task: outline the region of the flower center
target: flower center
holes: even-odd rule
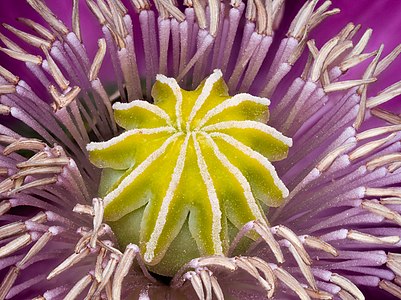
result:
[[[150,270],[162,275],[170,276],[191,259],[203,255],[227,255],[230,243],[241,228],[247,223],[254,220],[267,224],[265,213],[268,207],[280,205],[282,199],[288,195],[288,191],[277,175],[271,161],[284,159],[293,141],[267,125],[269,100],[242,93],[229,97],[221,71],[217,70],[193,91],[186,91],[181,89],[175,79],[158,75],[152,90],[153,104],[138,100],[127,103],[117,103],[113,105],[116,122],[127,131],[106,142],[92,143],[87,146],[92,163],[103,169],[100,192],[105,204],[104,218],[112,227],[122,248],[129,243],[138,244],[144,259]]]

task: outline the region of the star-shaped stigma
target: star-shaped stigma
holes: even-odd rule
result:
[[[157,265],[163,258],[170,247],[174,248],[174,239],[179,239],[180,232],[189,230],[188,249],[182,247],[186,262],[195,255],[225,255],[234,234],[250,221],[258,220],[266,224],[265,210],[269,207],[277,207],[288,194],[288,190],[279,178],[271,162],[285,158],[292,140],[267,125],[269,100],[243,93],[230,97],[220,70],[215,70],[195,91],[188,91],[181,89],[175,79],[158,74],[152,90],[154,105],[138,99],[129,103],[115,103],[113,107],[116,122],[127,131],[108,141],[88,144],[87,148],[92,162],[103,170],[100,195],[104,197],[105,208],[104,219],[111,223],[121,243],[136,243],[140,246],[145,262],[151,266]],[[174,268],[181,267],[176,258]]]

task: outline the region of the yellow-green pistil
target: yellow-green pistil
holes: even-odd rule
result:
[[[122,248],[129,243],[137,244],[149,269],[162,275],[170,276],[192,258],[209,255],[225,255],[234,236],[248,221],[257,220],[266,223],[265,211],[268,207],[280,205],[282,199],[288,195],[288,191],[277,175],[270,161],[284,159],[293,141],[267,125],[269,100],[242,93],[230,98],[221,71],[216,70],[194,92],[181,89],[175,79],[158,75],[152,90],[153,104],[139,100],[128,103],[117,103],[113,106],[116,122],[127,131],[106,142],[92,143],[87,146],[91,162],[103,170],[100,191],[105,203],[104,219],[112,226]]]

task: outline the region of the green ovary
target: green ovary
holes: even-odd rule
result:
[[[230,244],[236,234],[248,221],[257,220],[267,223],[263,207],[278,207],[288,192],[270,162],[285,158],[292,141],[266,124],[269,100],[245,94],[240,94],[230,97],[220,71],[216,71],[194,91],[182,91],[174,79],[159,74],[152,90],[154,105],[138,100],[123,104],[118,102],[113,106],[116,122],[127,131],[106,142],[92,143],[87,146],[92,163],[103,169],[99,192],[105,203],[104,219],[113,229],[122,250],[129,243],[138,244],[148,269],[161,275],[172,276],[186,263],[195,257],[213,255],[226,255]],[[246,242],[238,247],[236,253],[246,250]]]

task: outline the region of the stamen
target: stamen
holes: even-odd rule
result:
[[[113,244],[109,241],[107,241],[107,240],[103,242],[104,241],[97,240],[97,245],[98,245],[104,248],[110,252],[115,254],[121,256],[123,255],[119,249],[113,247]],[[138,262],[140,265],[141,267],[141,262]]]
[[[396,135],[397,134],[393,133],[388,136],[382,139],[381,139],[367,143],[361,146],[353,151],[349,154],[349,159],[352,161],[359,159],[362,157],[375,151],[382,146],[393,139]]]
[[[68,158],[60,157],[62,158],[49,158],[30,160],[16,164],[16,167],[21,169],[26,168],[34,167],[47,166],[64,166],[69,163],[70,163],[70,159]]]
[[[119,11],[116,5],[115,1],[108,1],[111,11],[112,15],[113,23],[119,35],[123,38],[124,38],[128,35],[128,31],[125,25],[125,23],[121,14],[121,11]]]
[[[341,289],[337,294],[341,300],[354,300],[356,299],[353,295],[346,291]]]
[[[113,40],[118,47],[118,49],[122,49],[126,48],[126,44],[123,38],[117,33],[115,29],[112,28],[110,24],[105,24],[104,27],[105,29],[106,27],[110,34],[113,39]]]
[[[350,22],[337,34],[339,35],[337,35],[340,41],[345,41],[353,30],[355,29],[355,25],[351,22]]]
[[[302,258],[302,259],[307,265],[311,265],[312,261],[309,255],[305,250],[301,242],[298,237],[293,231],[286,227],[282,225],[280,225],[272,228],[276,230],[277,234],[282,237],[288,240],[296,249]]]
[[[269,298],[273,297],[277,287],[275,274],[274,273],[272,269],[269,265],[268,263],[258,257],[247,257],[248,261],[254,265],[257,269],[263,273],[265,278],[259,277],[258,281],[267,292],[267,297]]]
[[[0,227],[0,239],[4,239],[11,236],[18,234],[21,234],[27,231],[27,225],[26,227],[27,222],[18,221],[18,222],[11,223],[4,225]],[[46,221],[46,217],[43,213],[39,213],[39,214],[32,218],[28,220],[28,221],[40,224]]]
[[[351,57],[359,55],[365,50],[365,48],[371,37],[373,30],[369,28],[370,29],[367,29],[359,41],[354,47],[350,54],[349,53],[349,57]],[[376,77],[376,74],[375,75]]]
[[[112,296],[112,288],[111,281],[109,281],[106,285],[105,289],[106,297],[109,299],[113,299],[111,298]]]
[[[393,188],[389,187],[391,188],[366,188],[365,192],[365,196],[370,197],[384,197],[388,196],[393,197],[393,196],[397,197],[401,197],[401,191],[400,189],[395,187]]]
[[[167,72],[167,54],[170,40],[171,26],[171,20],[167,19],[168,20],[160,20],[159,23],[159,48],[160,46],[159,53],[159,65],[158,72],[162,74],[168,73]]]
[[[212,290],[211,279],[210,279],[212,275],[210,274],[212,273],[206,270],[200,270],[200,277],[204,286],[206,290],[206,298],[204,299],[212,299]]]
[[[140,12],[144,10],[149,10],[151,5],[150,4],[148,1],[149,0],[131,0],[133,6]],[[185,2],[184,5],[186,5]]]
[[[258,279],[260,275],[259,274],[257,270],[253,265],[248,262],[246,258],[241,257],[237,257],[235,260],[236,265],[240,268],[244,270],[256,279]],[[269,288],[270,290],[270,287]]]
[[[290,152],[287,161],[274,164],[292,191],[286,202],[306,199],[306,203],[276,209],[269,220],[273,224],[287,224],[300,221],[301,227],[294,232],[281,225],[270,228],[263,220],[250,222],[244,226],[228,249],[229,254],[244,236],[253,237],[259,235],[280,265],[269,264],[257,257],[234,257],[214,256],[195,259],[186,265],[172,281],[171,286],[178,287],[189,279],[198,297],[224,299],[222,289],[209,267],[229,272],[241,269],[254,278],[271,298],[277,290],[277,279],[283,282],[302,299],[363,298],[355,284],[377,285],[393,294],[400,295],[401,267],[400,261],[389,253],[385,270],[383,260],[359,259],[366,242],[389,247],[397,246],[400,240],[398,227],[382,228],[381,224],[401,223],[401,216],[396,205],[401,204],[401,192],[396,180],[401,163],[399,136],[401,116],[375,107],[401,94],[400,81],[367,100],[367,89],[401,52],[401,45],[379,63],[381,50],[362,54],[372,32],[368,29],[353,50],[351,40],[361,27],[349,24],[318,51],[313,40],[307,43],[309,32],[328,16],[338,13],[338,9],[328,10],[332,1],[325,1],[315,10],[318,0],[307,0],[294,20],[274,59],[268,52],[274,32],[282,16],[284,0],[251,0],[246,3],[246,18],[242,20],[245,4],[240,1],[232,0],[230,4],[214,0],[185,0],[183,4],[189,6],[184,13],[175,0],[154,0],[155,9],[151,10],[148,0],[131,0],[140,13],[139,19],[142,41],[134,46],[132,22],[121,0],[85,0],[101,24],[106,38],[98,41],[99,49],[91,65],[82,42],[79,15],[79,1],[72,0],[72,32],[52,13],[43,0],[27,0],[52,27],[52,31],[28,19],[19,19],[38,33],[38,37],[5,24],[5,27],[32,45],[43,48],[46,60],[26,52],[15,43],[0,34],[9,49],[0,48],[6,54],[24,62],[54,98],[55,115],[50,117],[51,108],[37,97],[24,81],[0,66],[0,76],[4,79],[0,86],[0,114],[9,114],[30,126],[44,141],[20,139],[19,135],[0,126],[0,139],[5,154],[0,170],[0,192],[11,199],[0,202],[0,215],[5,215],[7,227],[0,227],[0,238],[7,238],[0,249],[0,257],[13,254],[12,261],[0,287],[0,298],[13,297],[32,283],[31,279],[21,285],[17,280],[18,273],[43,257],[40,252],[53,243],[52,237],[62,231],[68,243],[79,239],[75,246],[76,251],[48,275],[49,280],[81,262],[78,270],[85,270],[77,283],[56,288],[58,284],[53,279],[51,289],[37,299],[61,298],[74,299],[87,290],[86,299],[99,298],[119,299],[126,292],[122,282],[130,272],[135,258],[147,278],[154,281],[147,270],[138,247],[130,244],[122,254],[106,237],[114,242],[111,230],[103,222],[104,205],[101,199],[93,199],[92,206],[86,205],[96,189],[99,174],[87,164],[85,144],[93,137],[103,141],[118,131],[112,115],[111,103],[116,99],[109,96],[98,76],[107,48],[116,72],[117,96],[126,101],[138,98],[146,91],[140,85],[146,85],[149,101],[152,81],[158,70],[181,80],[188,86],[196,84],[212,67],[220,64],[232,90],[263,89],[262,93],[270,97],[308,45],[310,55],[301,77],[296,79],[273,115],[273,123],[279,123],[302,149]],[[77,203],[73,211],[83,215],[52,216],[62,227],[49,227],[36,219],[20,220],[7,212],[13,207],[28,205],[60,214],[72,204],[64,196],[67,188]],[[375,55],[362,79],[341,81],[342,73]],[[356,134],[364,120],[366,109],[374,116],[396,125],[372,129]],[[332,261],[332,268],[351,273],[350,280],[323,270],[327,258]],[[350,215],[347,225],[372,224],[359,231],[343,228],[341,218]],[[320,259],[315,268],[311,268],[312,259],[305,247],[327,252],[318,254],[313,251],[313,258]],[[153,287],[141,287],[140,297],[148,298],[154,294]],[[54,153],[48,145],[63,144],[67,152]],[[326,232],[321,238],[299,234],[321,230]],[[135,55],[144,53],[145,59],[138,72]],[[273,59],[270,71],[259,72],[269,60]],[[18,150],[40,151],[27,159],[25,153]],[[315,280],[314,273],[324,273],[323,281]],[[265,75],[266,85],[253,83]],[[326,217],[329,210],[338,211],[338,216]],[[293,255],[284,263],[284,254],[289,251]],[[235,41],[241,44],[240,49],[232,50]],[[359,244],[361,250],[344,249]],[[325,241],[335,240],[337,249]],[[381,198],[367,201],[363,196]],[[386,256],[383,251],[369,255]],[[372,138],[357,147],[357,142]],[[343,92],[336,95],[325,95],[332,92]],[[299,283],[300,273],[306,278]],[[375,138],[383,134],[389,135],[381,139]],[[16,289],[9,291],[16,281]]]
[[[167,0],[158,0],[169,13],[173,17],[179,22],[183,22],[185,19],[185,14],[181,12],[181,10],[175,5],[169,1]],[[141,5],[141,7],[145,7],[145,5]]]
[[[398,253],[388,253],[388,255],[386,265],[389,269],[397,275],[396,280],[395,278],[395,283],[399,284],[400,281],[399,277],[401,273],[401,267],[399,255]]]
[[[316,165],[316,169],[320,172],[322,173],[329,169],[329,168],[338,157],[343,154],[348,152],[348,151],[356,146],[356,142],[351,142],[340,146],[330,152]]]
[[[332,246],[326,242],[318,238],[311,236],[306,236],[304,239],[305,245],[311,248],[322,250],[330,254],[335,257],[339,256],[339,252]]]
[[[210,35],[206,35],[206,36],[201,43],[196,52],[188,63],[178,76],[177,77],[175,81],[180,82],[183,78],[195,64],[203,55],[206,51],[212,44],[214,40],[212,36]]]
[[[95,80],[98,76],[99,71],[103,61],[104,57],[106,53],[106,44],[105,39],[99,39],[98,42],[98,46],[99,48],[96,54],[89,73],[89,80],[91,81]]]
[[[379,287],[384,290],[388,292],[394,296],[398,298],[401,298],[401,287],[387,280],[381,280],[379,283]]]
[[[252,1],[248,4],[250,5],[246,5],[246,11],[245,16],[246,20],[247,20],[254,23],[256,19],[256,7],[253,1]]]
[[[52,238],[54,234],[53,232],[47,231],[41,236],[31,248],[21,261],[19,261],[16,265],[16,267],[21,268],[23,268],[26,263],[45,247]]]
[[[5,148],[4,149],[2,154],[6,156],[14,152],[21,150],[39,151],[43,151],[47,145],[43,142],[41,140],[33,139],[26,139],[22,138],[12,143]]]
[[[79,1],[77,0],[73,0],[73,4],[72,19],[72,25],[73,31],[79,40],[82,42],[80,27],[79,10]]]
[[[73,212],[79,213],[82,214],[86,214],[90,216],[94,216],[94,208],[93,210],[92,206],[86,205],[78,204],[73,208]]]
[[[0,194],[1,194],[11,191],[14,186],[14,182],[11,179],[7,178],[7,179],[1,182],[0,183]]]
[[[44,283],[43,282],[44,278],[40,275],[37,275],[31,279],[27,280],[26,281],[14,286],[10,291],[7,297],[11,298],[23,293],[24,292],[30,291],[31,288],[36,288],[38,284]]]
[[[16,223],[12,223],[4,225],[1,227],[0,228],[0,238],[3,239],[17,234],[22,233],[26,231],[26,227],[24,223],[25,222],[14,222]]]
[[[20,272],[20,269],[14,266],[12,266],[9,270],[7,274],[5,276],[0,286],[0,299],[5,299],[10,290],[14,284]]]
[[[23,178],[30,175],[45,174],[58,174],[62,172],[63,168],[61,167],[40,167],[36,168],[31,168],[24,170],[20,171],[17,173],[9,177],[13,180],[20,179],[18,178]]]
[[[385,110],[378,108],[374,108],[370,110],[370,112],[371,114],[376,117],[384,120],[392,124],[401,124],[401,117],[395,114]]]
[[[208,0],[209,7],[210,11],[210,27],[209,25],[210,34],[215,37],[218,30],[219,23],[220,9],[220,1],[212,0]]]
[[[354,123],[354,127],[358,130],[362,124],[363,120],[364,122],[365,117],[367,102],[366,97],[367,99],[367,85],[362,85],[364,86],[359,87],[357,91],[358,94],[361,95],[361,99],[360,103],[357,117]],[[370,63],[363,76],[363,79],[367,79],[372,78],[373,75],[377,66],[384,47],[385,46],[381,45],[373,61]]]
[[[368,169],[368,170],[372,171],[379,167],[392,163],[399,162],[401,161],[401,154],[395,153],[392,154],[384,155],[374,159],[370,160],[366,165]]]
[[[53,278],[72,267],[90,254],[90,250],[89,248],[85,248],[79,253],[74,253],[71,255],[66,259],[51,272],[47,277],[48,281],[49,280]]]
[[[346,291],[348,292],[358,300],[364,300],[365,298],[361,292],[357,287],[355,284],[354,284],[348,279],[335,273],[333,273],[330,277],[330,282],[335,283]]]
[[[278,262],[280,263],[284,262],[284,259],[283,254],[278,243],[274,238],[270,230],[258,222],[255,222],[254,225],[255,227],[255,231],[263,238],[270,248],[275,256]]]
[[[387,91],[383,91],[376,96],[374,97],[369,98],[367,102],[367,107],[369,108],[373,108],[390,100],[396,97],[401,94],[401,87],[397,87],[399,88],[386,92]]]
[[[108,5],[104,0],[101,0],[97,1],[97,4],[102,13],[110,24],[114,27],[115,27],[115,25],[113,22],[112,18],[113,18],[112,14]],[[117,31],[117,29],[115,28],[114,29]]]
[[[31,20],[26,18],[17,18],[18,21],[24,24],[35,31],[37,33],[45,39],[51,42],[54,42],[56,39],[56,37],[48,30],[43,26],[42,25]]]
[[[283,269],[281,268],[275,268],[273,271],[277,278],[295,292],[300,299],[305,300],[309,300],[310,298],[306,291],[305,290],[299,282],[289,273]]]
[[[327,71],[327,68],[338,59],[349,49],[353,47],[352,41],[346,40],[347,41],[342,41],[340,40],[339,42],[333,49],[328,56],[323,66],[323,70]]]
[[[224,295],[222,290],[216,278],[217,277],[211,276],[210,278],[212,286],[213,291],[217,299],[218,300],[224,300]]]
[[[400,205],[401,203],[401,198],[393,197],[389,197],[391,198],[382,198],[380,199],[380,203],[384,205],[392,205],[392,204],[396,205]]]
[[[298,40],[305,36],[305,32],[307,29],[307,25],[311,18],[314,9],[317,4],[318,0],[309,0],[309,1],[305,3],[296,16],[290,26],[289,30],[287,34],[288,35],[292,36]],[[327,4],[323,4],[325,8]]]
[[[79,233],[83,235],[82,236],[76,244],[74,250],[75,254],[77,254],[83,251],[88,245],[89,240],[90,240],[92,235],[92,231],[88,231],[87,229],[83,228],[79,228]]]
[[[88,300],[93,299],[93,297],[96,291],[98,286],[98,282],[100,281],[100,279],[98,280],[95,278],[97,280],[93,280],[88,292],[85,298],[84,299],[84,300]],[[108,299],[110,299],[109,297]]]
[[[133,261],[137,253],[137,248],[130,244],[131,245],[128,245],[124,253],[117,266],[113,280],[112,287],[113,285],[112,294],[112,299],[120,299],[121,295],[121,291],[123,279],[125,278],[129,271],[133,263]]]
[[[312,15],[309,22],[311,29],[312,29],[318,25],[325,19],[329,16],[334,15],[340,12],[340,10],[336,8],[329,11],[326,10],[331,6],[332,2],[330,1],[326,1],[322,3],[322,4]]]
[[[388,208],[383,205],[378,203],[371,200],[366,200],[362,202],[362,207],[367,210],[372,212],[378,215],[385,217],[385,218],[393,221],[401,226],[401,215],[398,213]]]
[[[381,244],[396,244],[400,241],[400,237],[398,236],[390,236],[378,237],[368,234],[364,233],[354,230],[349,230],[347,236],[347,238],[358,241],[366,243]]]
[[[73,101],[74,101],[80,92],[81,88],[77,86],[75,86],[71,89],[67,89],[65,93],[62,94],[58,92],[58,91],[54,85],[50,85],[49,90],[49,91],[53,98],[54,102],[52,106],[55,111],[59,110],[67,106]]]
[[[0,258],[8,256],[26,246],[32,242],[32,238],[31,234],[27,233],[24,234],[16,238],[0,248]]]
[[[310,297],[314,299],[325,300],[331,300],[333,299],[333,295],[327,292],[321,290],[317,290],[317,291],[307,288],[305,288],[306,291]]]
[[[12,26],[5,23],[2,23],[3,27],[7,29],[23,40],[29,44],[39,48],[43,46],[47,48],[51,48],[51,43],[46,40],[43,39],[27,33],[23,31],[19,30]]]
[[[16,88],[15,85],[7,84],[5,85],[0,85],[0,95],[7,94],[12,94],[16,92]],[[7,107],[3,105],[4,109]]]
[[[77,298],[92,281],[93,280],[93,276],[90,274],[88,274],[78,281],[68,293],[64,298],[64,300],[73,300]]]
[[[394,125],[390,126],[378,127],[371,129],[367,130],[363,132],[359,133],[354,137],[359,141],[370,138],[380,135],[388,133],[401,131],[401,125]]]
[[[351,80],[339,82],[331,83],[325,86],[324,85],[324,89],[325,93],[347,90],[360,85],[373,83],[378,79],[374,78],[371,78],[371,79]]]
[[[100,248],[99,252],[96,259],[94,275],[96,280],[93,284],[94,285],[93,290],[93,295],[96,291],[98,283],[101,281],[102,277],[103,269],[103,265],[104,259],[105,259],[107,254],[107,250],[104,248]],[[88,293],[88,297],[90,293]]]
[[[262,35],[258,34],[259,33],[253,32],[251,36],[249,41],[246,46],[241,56],[239,57],[235,67],[228,83],[228,85],[231,90],[235,90],[241,77],[244,68],[248,63],[256,49],[258,48],[262,40]]]
[[[288,248],[291,253],[296,261],[303,275],[309,284],[313,289],[313,290],[317,290],[317,287],[315,279],[311,271],[311,270],[310,266],[305,263],[296,249],[290,244]]]
[[[0,135],[0,142],[2,143],[9,144],[13,143],[17,141],[17,138],[11,137],[13,136],[4,135]],[[18,134],[17,137],[19,137]]]
[[[388,92],[391,92],[400,88],[401,84],[400,80],[399,82],[397,82],[389,86],[380,92],[380,94]]]
[[[126,15],[128,12],[127,8],[124,5],[121,0],[116,0],[115,2],[116,6],[122,15]]]
[[[256,8],[256,19],[257,27],[256,25],[257,31],[257,33],[262,34],[263,34],[266,28],[267,28],[267,24],[268,20],[266,10],[265,4],[260,0],[253,0],[254,3]]]
[[[239,23],[243,13],[243,9],[244,3],[242,6],[238,8],[234,8],[230,9],[229,15],[228,17],[228,21],[230,25],[228,26],[227,35],[224,46],[220,46],[220,52],[219,57],[221,60],[219,66],[224,74],[227,69],[227,67],[232,50],[236,33],[238,30]],[[248,24],[246,23],[244,31]],[[224,41],[224,35],[221,40]]]
[[[97,235],[103,220],[104,206],[103,200],[99,198],[94,198],[93,201],[93,209],[94,213],[93,224],[93,233],[90,240],[90,245],[93,249],[96,245],[96,243]]]
[[[337,39],[339,38],[335,38],[333,39],[332,39],[323,46],[316,57],[311,70],[311,79],[314,83],[315,82],[320,78],[321,72],[323,70],[323,66],[326,60],[330,53],[337,44],[339,40]]]
[[[219,266],[231,271],[235,271],[237,267],[236,266],[235,264],[231,259],[217,256],[212,256],[210,257],[204,257],[196,259],[195,259],[189,263],[189,266],[196,268],[200,267],[215,266]]]
[[[344,73],[348,71],[350,69],[354,67],[367,59],[377,55],[377,51],[373,51],[375,52],[360,54],[361,55],[352,56],[344,60],[339,66],[340,70]]]
[[[27,1],[35,11],[43,17],[50,26],[58,32],[63,35],[67,35],[69,32],[68,28],[58,19],[56,17],[50,10],[42,1],[43,0],[27,0]]]
[[[267,56],[271,45],[273,40],[271,36],[267,35],[268,36],[263,36],[259,46],[253,54],[249,62],[247,67],[246,72],[240,86],[239,90],[243,91],[248,90],[253,83],[257,74],[262,66],[264,60]]]
[[[304,51],[305,47],[307,44],[306,39],[303,39],[296,45],[289,57],[285,60],[288,65],[292,67],[301,56]],[[283,77],[285,76],[280,76],[280,81]],[[317,50],[316,53],[316,57],[318,53],[318,51]],[[283,68],[283,66],[280,67]],[[280,69],[281,68],[277,69],[280,70]],[[312,55],[314,54],[313,52]],[[289,69],[287,72],[288,73]]]
[[[400,44],[389,54],[382,60],[380,61],[374,74],[375,78],[388,68],[389,65],[398,57],[401,52],[401,44]]]
[[[0,76],[4,78],[7,81],[12,84],[17,85],[19,81],[19,77],[17,76],[16,76],[6,69],[1,66],[0,67]]]
[[[29,62],[34,64],[39,65],[42,63],[42,57],[38,55],[34,55],[26,53],[18,52],[13,50],[0,47],[0,51],[17,60],[24,62]]]
[[[192,271],[191,271],[187,273],[187,275],[190,280],[191,284],[197,295],[199,299],[205,299],[205,298],[202,281],[200,277],[196,272]],[[193,0],[195,1],[197,0]]]
[[[197,19],[198,25],[200,29],[206,29],[207,27],[207,21],[205,11],[203,7],[203,6],[199,0],[192,0],[192,5],[194,9]],[[178,79],[177,81],[179,81]]]
[[[21,53],[28,53],[24,50],[18,45],[10,39],[2,34],[1,32],[0,35],[0,40],[4,43],[6,47],[13,51]]]
[[[10,201],[8,200],[4,200],[0,202],[0,216],[1,216],[8,212],[11,208],[12,207]]]
[[[169,14],[165,7],[158,2],[160,1],[156,0],[154,3],[157,11],[158,11],[159,15],[161,20],[165,20],[169,18]]]
[[[94,295],[95,297],[99,295],[105,287],[106,285],[109,281],[114,272],[116,267],[119,260],[119,256],[118,256],[113,253],[112,253],[109,260],[102,273],[101,281],[100,282]]]
[[[101,25],[105,25],[106,21],[105,17],[104,17],[102,12],[99,8],[95,3],[93,0],[86,0],[86,2],[88,6],[91,11],[95,16],[98,20]]]
[[[46,48],[42,46],[41,48],[45,55],[46,56],[47,64],[50,70],[50,72],[52,76],[55,80],[58,85],[63,91],[67,89],[68,88],[70,83],[64,76],[59,68],[50,55],[47,48]]]

